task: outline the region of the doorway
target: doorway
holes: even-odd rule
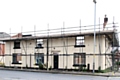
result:
[[[54,55],[54,60],[53,58],[54,65],[54,69],[58,69],[59,63],[59,56],[58,55]]]

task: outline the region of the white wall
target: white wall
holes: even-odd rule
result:
[[[58,54],[68,54],[79,53],[81,51],[80,48],[76,48],[74,47],[75,43],[75,37],[72,37],[68,38],[64,38],[64,40],[63,39],[61,38],[53,39],[49,39],[49,54],[57,53]],[[6,54],[19,53],[25,54],[25,53],[29,54],[33,54],[39,52],[37,53],[42,53],[46,54],[47,53],[46,50],[46,40],[44,40],[44,49],[35,49],[35,41],[33,40],[30,40],[26,41],[21,41],[21,49],[15,50],[14,48],[13,50],[14,42],[10,41],[12,42],[6,42],[5,48]],[[65,68],[67,65],[67,68],[74,68],[73,65],[73,56],[67,56],[69,57],[64,56],[63,58],[63,56],[59,56],[59,68]],[[85,52],[87,54],[93,54],[94,44],[94,40],[93,36],[85,36],[85,48],[83,48],[83,52]],[[95,54],[99,54],[99,43],[101,48],[101,53],[105,53],[106,48],[105,45],[105,40],[104,36],[100,36],[100,38],[98,38],[98,35],[96,39]],[[105,69],[105,58],[104,56],[100,56],[100,57],[97,55],[95,55],[95,69],[99,69],[98,68],[100,65],[102,69]],[[93,67],[93,55],[87,55],[86,58],[86,66],[89,62],[90,66],[90,69],[94,68]],[[30,57],[23,56],[22,58],[22,66],[25,66],[27,63],[29,67],[30,65]],[[12,58],[11,56],[7,56],[5,59],[5,65],[9,66],[11,65],[12,67],[11,61],[12,63]],[[49,68],[51,65],[53,68],[53,56],[49,56],[49,66],[48,64]],[[32,62],[31,63],[31,67],[37,67],[33,64],[35,64],[34,56],[31,57]],[[44,62],[46,63],[46,55],[44,58]],[[107,63],[107,67],[110,65],[106,62]],[[111,50],[106,51],[109,53],[110,51]],[[100,39],[100,44],[99,42]],[[67,47],[62,47],[65,46]],[[21,65],[17,65],[20,66],[21,66]],[[64,42],[63,44],[63,40]],[[110,59],[109,60],[110,62]]]

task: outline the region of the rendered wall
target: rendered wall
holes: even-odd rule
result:
[[[53,55],[54,53],[59,54],[67,54],[71,55],[69,54],[80,53],[81,51],[81,49],[80,48],[76,48],[74,47],[75,43],[75,37],[70,37],[68,38],[63,38],[65,39],[60,38],[54,39],[49,39],[49,54],[52,54],[52,56],[49,56],[49,61],[48,65],[49,67],[52,66],[52,67],[54,66],[53,62],[54,58],[53,60]],[[43,49],[35,49],[35,40],[29,40],[25,41],[21,41],[21,49],[13,49],[14,45],[14,42],[12,41],[6,42],[5,49],[5,54],[20,53],[25,54],[29,55],[27,54],[33,54],[34,56],[34,53],[44,53],[46,55],[47,51],[46,52],[47,48],[46,50],[47,43],[46,45],[46,40],[44,40]],[[90,64],[90,69],[93,69],[93,57],[92,53],[93,55],[94,44],[94,40],[93,36],[85,36],[85,47],[83,48],[83,52],[85,52],[87,54],[92,54],[90,55],[86,55],[86,65],[89,64]],[[6,56],[5,59],[5,65],[8,66],[26,66],[27,63],[28,67],[38,67],[34,65],[35,63],[35,57],[33,56],[32,55],[30,59],[30,56],[23,56],[22,59],[22,65],[17,65],[19,64],[14,65],[10,63],[12,63],[12,56]],[[73,68],[74,68],[73,65],[73,55],[69,56],[59,56],[59,68],[66,68],[66,67],[70,69]],[[106,37],[102,36],[101,35],[99,39],[97,35],[96,39],[95,54],[99,54],[100,50],[98,49],[101,49],[101,53],[105,53],[106,49],[105,42],[105,38]],[[108,62],[106,61],[105,56],[101,56],[95,55],[95,69],[97,70],[100,65],[102,69],[104,69],[110,66]],[[44,57],[44,61],[46,64],[46,56]],[[108,60],[111,64],[111,61],[108,57]],[[110,50],[108,50],[107,53],[110,53]],[[107,41],[106,44],[108,44]],[[65,46],[67,47],[62,47]],[[106,67],[105,65],[106,62]]]

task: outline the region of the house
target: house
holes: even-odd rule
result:
[[[91,70],[95,67],[95,70],[98,70],[99,66],[103,71],[105,69],[113,66],[112,54],[111,52],[113,47],[115,47],[119,46],[119,44],[116,35],[116,31],[112,30],[106,30],[102,31],[96,31],[96,38],[95,53],[93,52],[94,48],[94,33],[93,31],[79,32],[73,32],[57,34],[42,35],[42,34],[38,36],[28,35],[23,35],[22,33],[11,37],[9,38],[4,38],[0,39],[0,41],[6,42],[5,43],[5,66],[9,66],[24,67],[38,67],[39,62],[43,63],[41,64],[46,64],[48,68],[51,67],[54,69],[72,69],[77,68],[82,66],[90,69]],[[93,65],[93,61],[95,64],[96,65],[94,67]]]
[[[4,63],[4,59],[5,51],[5,43],[1,41],[0,44],[0,63]],[[10,35],[4,32],[0,32],[0,38],[5,38],[10,37]]]

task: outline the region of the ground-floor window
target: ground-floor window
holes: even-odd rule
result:
[[[41,63],[42,64],[44,64],[44,53],[35,53],[35,64],[37,65]]]
[[[12,63],[15,64],[21,64],[22,58],[21,53],[13,53],[12,56]]]
[[[74,66],[76,66],[85,65],[86,63],[86,54],[84,53],[74,53]]]

